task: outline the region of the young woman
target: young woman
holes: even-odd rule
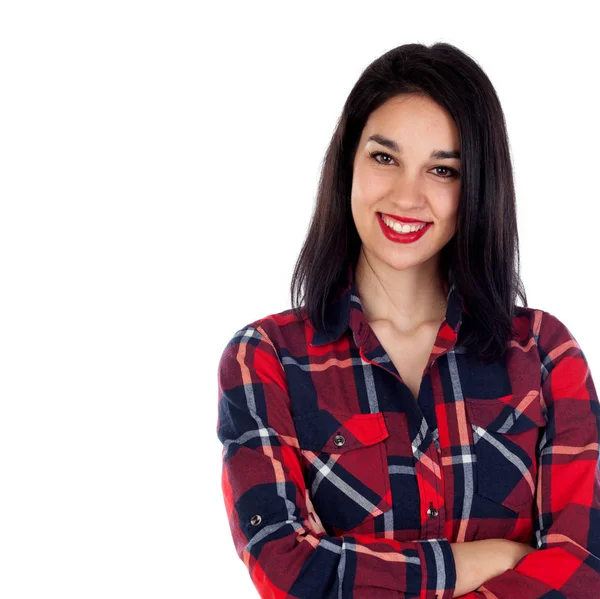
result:
[[[224,348],[219,365],[218,437],[223,444],[222,488],[234,545],[261,597],[386,599],[404,597],[448,599],[452,597],[519,599],[600,597],[600,408],[587,360],[573,336],[557,316],[528,306],[518,271],[518,240],[514,189],[507,135],[501,106],[490,81],[474,61],[451,44],[437,43],[430,47],[410,43],[387,52],[365,70],[350,93],[326,155],[314,215],[292,279],[292,309],[261,318],[239,329]]]

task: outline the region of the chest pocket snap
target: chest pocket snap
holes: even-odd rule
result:
[[[475,492],[517,513],[530,508],[535,495],[538,465],[537,460],[537,448],[541,429],[547,422],[540,403],[539,391],[532,391],[525,394],[514,394],[504,399],[471,398],[465,396],[465,404],[472,431],[476,458],[475,472],[476,472]]]
[[[330,525],[346,531],[392,508],[387,456],[384,440],[390,436],[382,413],[361,414],[323,410],[293,416],[300,449],[305,462],[308,490],[315,510],[325,526]]]

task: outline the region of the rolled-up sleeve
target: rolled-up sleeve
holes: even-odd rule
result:
[[[449,599],[453,597],[456,583],[455,563],[449,540],[442,538],[406,542],[391,539],[328,535],[311,523],[301,455],[294,425],[285,374],[276,349],[261,325],[254,323],[236,332],[223,351],[218,366],[218,411],[217,434],[222,444],[222,491],[230,529],[236,552],[247,568],[254,585],[262,598],[296,597],[306,599],[336,598],[380,599],[404,596],[425,599]]]

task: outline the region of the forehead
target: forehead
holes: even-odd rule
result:
[[[382,134],[395,140],[401,144],[416,140],[421,140],[438,144],[452,144],[458,147],[458,132],[455,122],[447,111],[438,104],[426,96],[411,94],[406,94],[389,99],[370,114],[363,130],[362,138],[363,142],[371,135],[375,133]]]

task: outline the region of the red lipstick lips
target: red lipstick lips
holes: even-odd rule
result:
[[[416,221],[412,218],[409,222],[425,224],[423,228],[417,231],[408,233],[399,233],[385,224],[380,213],[377,213],[377,217],[382,231],[389,240],[398,243],[411,243],[416,241],[422,237],[431,227],[433,223],[425,223],[422,221]],[[394,219],[403,222],[407,222],[403,219],[397,217]]]

